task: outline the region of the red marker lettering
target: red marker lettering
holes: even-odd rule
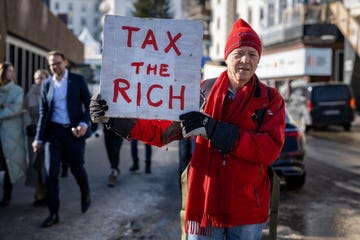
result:
[[[143,50],[146,46],[147,45],[153,45],[154,49],[154,50],[158,51],[158,48],[155,36],[152,30],[150,29],[149,29],[146,35],[143,43],[141,47]]]
[[[140,28],[127,26],[122,26],[123,31],[124,30],[127,30],[128,32],[127,45],[128,47],[132,47],[132,32],[134,32],[135,30],[135,32],[140,30]]]
[[[185,86],[183,85],[182,84],[180,94],[179,96],[175,96],[173,90],[174,92],[173,87],[174,86],[170,86],[169,93],[169,109],[173,109],[173,99],[179,99],[180,101],[180,109],[183,110],[184,110],[184,100]]]
[[[114,85],[114,89],[113,102],[117,102],[119,92],[125,100],[126,101],[129,103],[131,102],[131,100],[127,94],[126,91],[130,88],[130,84],[126,79],[122,79],[120,78],[113,81]],[[120,85],[122,83],[126,85],[122,87]]]

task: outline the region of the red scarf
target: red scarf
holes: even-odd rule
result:
[[[189,185],[185,220],[186,226],[190,228],[190,233],[194,233],[207,235],[209,226],[223,227],[227,227],[232,224],[228,219],[231,214],[234,203],[230,200],[232,195],[231,182],[225,185],[219,182],[221,177],[224,181],[224,175],[220,172],[225,156],[219,153],[215,148],[211,146],[209,141],[201,137],[197,137],[196,144],[192,157],[188,181]],[[224,101],[229,89],[229,80],[227,75],[227,71],[224,71],[215,82],[209,95],[207,101],[204,111],[215,119],[237,125],[242,122],[242,112],[246,110],[246,106],[252,99],[254,95],[257,78],[255,76],[236,93],[236,97],[231,104],[224,105]],[[219,197],[221,195],[221,203]]]

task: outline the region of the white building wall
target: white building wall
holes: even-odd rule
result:
[[[68,28],[72,30],[77,37],[80,34],[84,27],[88,28],[88,29],[93,37],[98,40],[100,36],[100,26],[101,15],[98,9],[98,6],[101,0],[51,0],[49,4],[50,11],[55,15],[63,14],[67,14],[68,18]]]
[[[282,22],[280,18],[280,7],[281,0],[236,0],[236,13],[237,17],[241,17],[251,25],[255,31],[259,34],[260,38],[263,38],[263,34],[274,32],[280,34],[279,39],[281,36]],[[212,18],[210,25],[210,31],[212,42],[210,49],[210,56],[212,60],[219,61],[223,60],[223,54],[226,42],[227,35],[231,29],[226,29],[229,24],[225,21],[231,21],[230,26],[235,21],[227,17],[230,15],[228,5],[232,0],[211,0]],[[291,8],[299,4],[298,0],[285,0],[287,8]],[[274,36],[275,39],[278,36]]]
[[[227,6],[234,0],[211,0],[212,16],[212,20],[210,24],[210,28],[211,34],[212,44],[210,48],[210,56],[212,60],[217,61],[223,61],[223,56],[224,50],[226,43],[226,39],[228,35],[231,30],[231,26],[238,16],[247,21],[261,37],[261,33],[263,28],[263,22],[260,21],[261,7],[262,9],[268,0],[236,0],[236,10],[235,19],[228,17],[232,14],[226,12],[228,8],[231,12],[232,9]]]
[[[72,30],[77,37],[80,34],[84,27],[87,27],[89,31],[94,38],[99,41],[101,40],[101,32],[103,21],[103,17],[99,7],[107,10],[106,14],[118,15],[132,17],[133,5],[134,0],[50,0],[49,6],[50,10],[54,15],[63,14],[67,14],[68,18],[68,28]],[[182,3],[182,0],[171,0],[170,2],[172,6],[171,10],[175,18],[182,18],[182,11],[181,7]]]
[[[210,24],[210,31],[212,42],[209,52],[210,58],[215,61],[219,61],[223,60],[224,56],[224,50],[228,33],[226,29],[227,25],[227,13],[226,15],[227,7],[227,0],[210,0],[212,12],[212,20]]]

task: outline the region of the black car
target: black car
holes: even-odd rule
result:
[[[301,129],[297,127],[296,123],[289,114],[287,111],[286,116],[285,141],[279,157],[272,165],[273,169],[281,179],[285,180],[285,182],[288,187],[295,188],[301,187],[305,184],[306,175],[304,162],[305,154],[305,135]]]
[[[349,85],[342,83],[318,82],[314,83],[290,84],[290,94],[286,102],[287,109],[291,114],[302,130],[307,131],[311,128],[315,129],[328,127],[330,125],[337,125],[342,126],[344,130],[349,131],[353,120],[354,120],[355,106],[355,100],[353,96],[352,91]]]

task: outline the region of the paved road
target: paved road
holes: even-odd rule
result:
[[[101,130],[99,138],[92,137],[88,140],[86,151],[86,162],[92,193],[92,205],[87,213],[82,214],[80,210],[80,196],[78,188],[72,175],[67,178],[60,178],[61,196],[60,223],[48,229],[39,228],[41,223],[47,215],[47,207],[32,207],[34,189],[24,186],[24,178],[17,182],[14,187],[13,198],[10,206],[0,209],[0,240],[8,240],[35,239],[39,240],[46,239],[58,240],[65,239],[102,239],[158,239],[180,239],[180,234],[178,214],[181,204],[178,183],[178,162],[177,141],[163,148],[153,148],[152,174],[144,174],[144,150],[143,145],[139,143],[139,155],[142,159],[139,172],[134,174],[128,171],[131,162],[129,142],[124,141],[121,151],[121,159],[120,168],[122,172],[119,180],[115,188],[106,187],[109,170],[109,165],[107,161]],[[163,214],[164,208],[166,213],[161,222],[152,218],[159,219],[159,214]]]
[[[99,138],[92,137],[88,140],[86,151],[86,167],[88,171],[93,200],[92,205],[87,213],[81,215],[80,208],[80,195],[76,184],[72,176],[61,180],[61,199],[60,224],[48,229],[40,229],[40,224],[47,215],[47,208],[36,208],[31,206],[33,199],[34,189],[24,186],[24,178],[17,182],[14,187],[13,199],[10,206],[0,209],[0,240],[11,240],[33,239],[42,240],[48,239],[59,240],[68,239],[87,240],[135,240],[142,239],[170,240],[180,239],[180,234],[178,212],[181,206],[178,182],[178,154],[177,141],[163,148],[153,148],[153,158],[152,175],[144,174],[144,150],[143,145],[139,144],[140,155],[142,159],[140,172],[132,175],[128,170],[131,163],[129,142],[124,141],[121,151],[121,159],[120,168],[122,172],[118,183],[115,188],[107,187],[107,176],[109,172],[109,165],[107,161],[101,130]],[[351,132],[345,132],[335,127],[327,131],[310,131],[309,135],[334,141],[345,141],[358,146],[360,141],[360,120],[358,116]],[[280,235],[284,232],[282,228],[278,229]],[[268,231],[264,230],[265,239]]]

